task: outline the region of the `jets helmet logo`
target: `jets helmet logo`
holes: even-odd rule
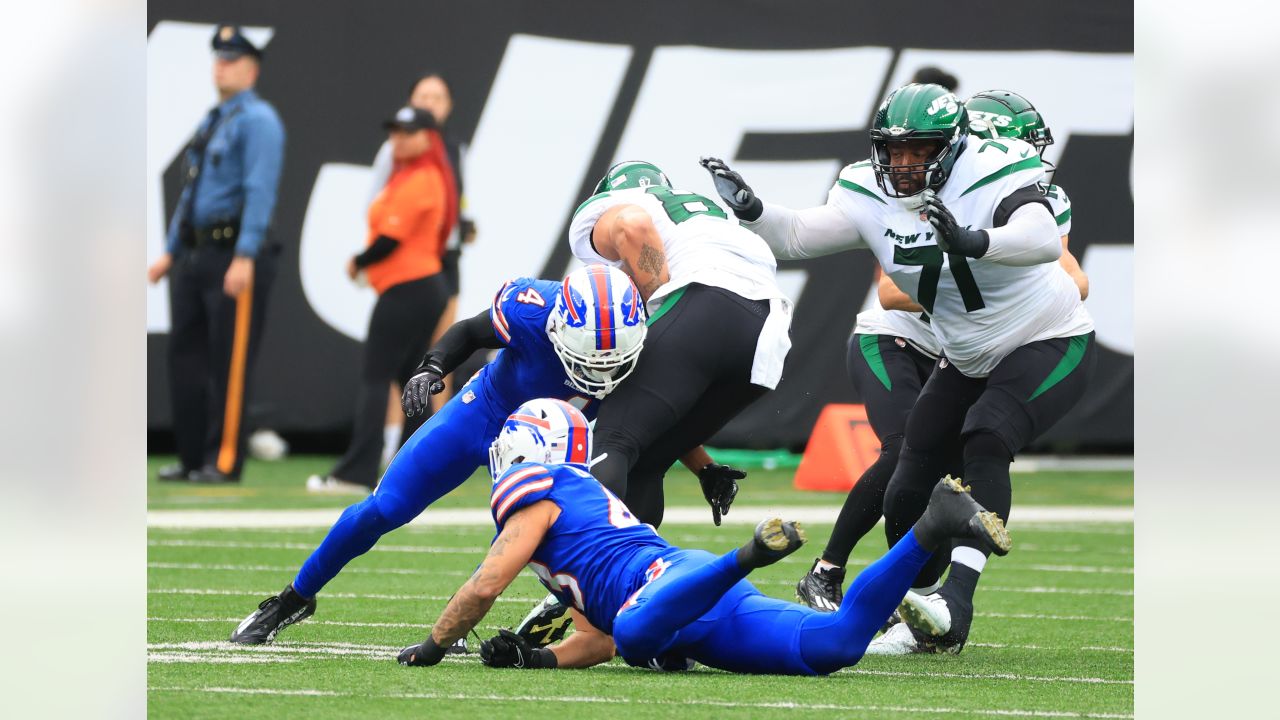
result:
[[[938,97],[934,100],[926,111],[929,116],[933,116],[941,113],[943,117],[955,114],[959,111],[959,105],[958,100],[954,94],[947,94]]]

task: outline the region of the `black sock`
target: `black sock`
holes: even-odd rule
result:
[[[883,441],[880,454],[875,463],[868,467],[850,491],[837,518],[827,545],[822,554],[823,560],[841,567],[847,564],[850,553],[858,541],[876,526],[882,516],[886,488],[896,467],[903,439],[901,434],[886,437]]]
[[[971,605],[981,573],[972,568],[962,564],[953,562],[950,567],[950,571],[945,587],[949,596],[962,599]]]

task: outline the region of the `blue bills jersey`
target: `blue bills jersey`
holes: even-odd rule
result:
[[[581,465],[545,465],[523,463],[514,465],[493,483],[491,497],[491,509],[499,534],[514,511],[547,498],[560,507],[560,514],[531,559],[529,567],[546,587],[564,603],[582,612],[591,624],[605,633],[611,633],[615,616],[632,595],[644,584],[647,571],[663,553],[674,549],[650,527],[640,523],[619,499],[604,487]]]
[[[547,334],[548,323],[563,286],[560,282],[519,277],[504,284],[495,296],[489,312],[495,333],[504,346],[493,361],[485,366],[471,382],[478,383],[479,390],[476,394],[490,404],[495,413],[504,417],[521,404],[531,399],[545,397],[568,401],[584,413],[588,419],[594,419],[599,403],[596,399],[580,394],[571,384]]]

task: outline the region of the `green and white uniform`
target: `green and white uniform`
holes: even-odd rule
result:
[[[789,335],[792,304],[776,283],[776,261],[773,254],[761,238],[738,225],[718,204],[701,195],[651,185],[646,187],[609,191],[593,195],[578,207],[571,222],[569,238],[573,254],[584,263],[602,263],[620,268],[622,261],[610,261],[597,253],[592,243],[592,232],[598,220],[609,209],[619,205],[636,205],[648,214],[663,241],[670,279],[653,293],[646,303],[651,315],[657,313],[666,298],[692,283],[721,288],[746,299],[767,301],[771,309],[758,340],[751,376],[751,383],[773,389],[781,379],[783,363],[791,345]]]
[[[1070,199],[1063,189],[1057,185],[1050,184],[1042,187],[1046,199],[1049,203],[1057,225],[1060,236],[1066,236],[1070,233],[1072,216]]]
[[[1073,281],[1056,263],[1005,251],[994,243],[980,260],[939,251],[933,228],[918,210],[919,196],[900,199],[887,196],[877,183],[870,160],[844,167],[824,206],[797,211],[766,203],[759,219],[742,225],[762,236],[778,258],[810,258],[856,248],[870,248],[894,283],[928,311],[934,333],[946,358],[968,377],[983,378],[1011,351],[1035,341],[1083,335],[1094,328]],[[963,226],[986,229],[995,227],[997,209],[1009,194],[1044,181],[1040,158],[1031,145],[1016,139],[993,141],[971,138],[937,195]]]

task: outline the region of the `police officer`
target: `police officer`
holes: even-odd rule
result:
[[[279,246],[268,240],[268,230],[276,202],[285,138],[284,128],[275,110],[254,92],[263,54],[234,25],[219,25],[211,44],[215,53],[213,75],[220,101],[201,122],[184,153],[185,183],[168,227],[167,250],[147,271],[150,283],[169,275],[171,320],[169,365],[174,427],[179,463],[160,469],[160,480],[203,482],[236,482],[240,478],[246,446],[244,413],[253,363],[265,315],[265,301],[274,277]]]

